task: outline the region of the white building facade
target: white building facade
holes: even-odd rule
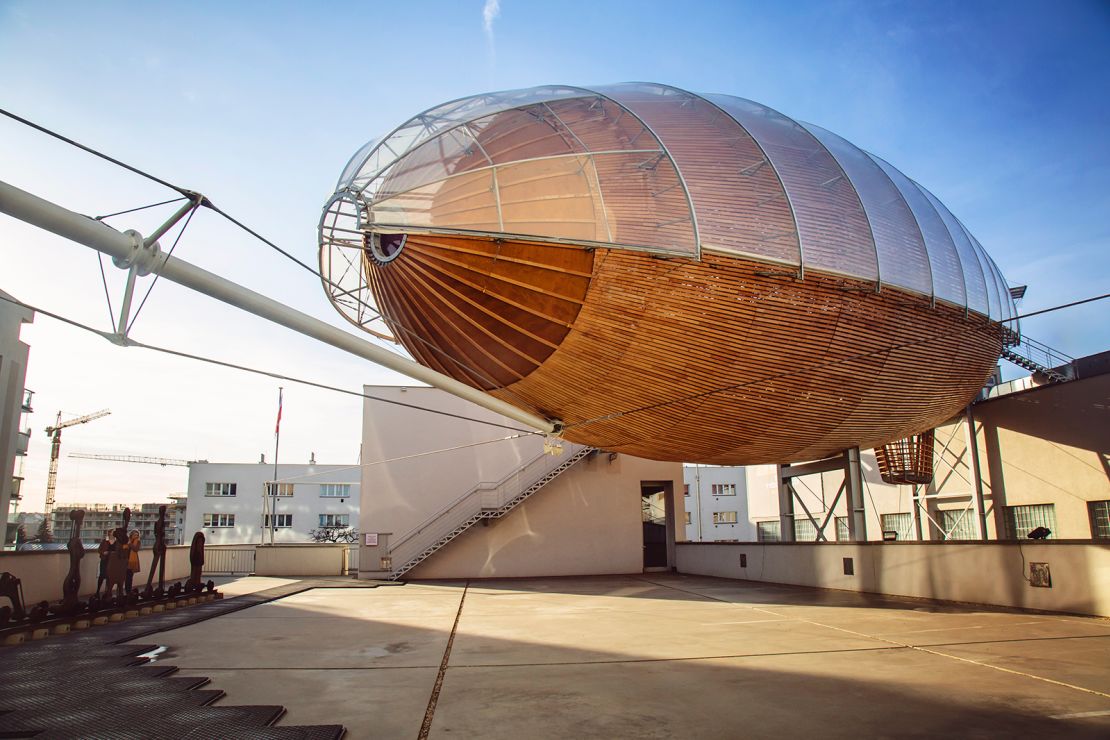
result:
[[[30,430],[23,426],[23,416],[30,412],[30,395],[24,388],[29,352],[29,346],[20,340],[21,325],[33,322],[33,312],[5,300],[0,300],[0,546],[14,540],[15,531],[8,532],[8,523],[13,503],[18,504],[22,479],[17,474],[17,459],[26,454]],[[0,291],[0,296],[11,297]]]
[[[273,512],[264,512],[264,494],[275,477],[275,465],[263,463],[208,463],[190,462],[183,542],[189,543],[195,531],[203,531],[208,544],[241,544],[269,542],[272,522],[273,542],[310,542],[312,530],[358,528],[360,491],[360,465],[278,464],[276,474],[278,495],[268,498]]]

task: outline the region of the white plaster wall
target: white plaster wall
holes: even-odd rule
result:
[[[681,466],[677,463],[664,463],[621,455],[610,461],[607,454],[600,454],[578,463],[502,518],[474,526],[408,574],[411,579],[523,577],[641,573],[643,569],[643,540],[640,506],[640,481],[670,481],[681,500]],[[682,521],[681,501],[676,507],[677,521]]]
[[[409,574],[410,578],[476,577],[641,572],[643,554],[640,497],[640,481],[671,481],[676,522],[684,522],[681,465],[600,453],[568,470],[504,518],[475,526]],[[370,400],[364,406],[363,468],[360,531],[391,534],[390,543],[398,542],[482,482],[497,482],[543,453],[543,436],[515,432],[519,424],[433,388],[365,387],[366,394],[502,425],[494,426]],[[362,570],[378,560],[365,546],[359,556]],[[685,539],[682,524],[678,524],[676,539]]]
[[[964,602],[1110,616],[1110,545],[1060,542],[1043,544],[1003,542],[999,543],[806,543],[681,544],[677,548],[678,570],[683,573]],[[1052,575],[1052,588],[1032,587],[1027,581],[1029,562],[1048,562]],[[853,558],[855,576],[843,575],[843,558]],[[747,567],[740,567],[740,554],[746,555]]]
[[[195,532],[203,530],[208,544],[239,544],[260,543],[263,533],[263,494],[265,483],[274,478],[274,465],[258,463],[192,463],[189,467],[188,499],[183,543],[190,543]],[[360,471],[358,466],[280,464],[278,468],[278,480],[295,484],[293,497],[277,497],[276,512],[280,514],[289,513],[293,515],[293,527],[275,529],[274,542],[310,542],[309,532],[319,527],[319,514],[348,514],[351,527],[358,527]],[[204,513],[235,513],[235,526],[230,528],[203,528]],[[351,483],[351,496],[344,499],[320,496],[321,483]],[[237,494],[233,497],[210,497],[205,495],[207,482],[237,483]]]

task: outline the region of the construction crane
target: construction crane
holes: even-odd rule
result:
[[[71,458],[93,459],[97,460],[132,463],[155,464],[163,467],[170,466],[186,467],[194,463],[206,463],[208,460],[187,460],[161,457],[147,456],[121,455],[96,454],[76,452],[67,456]]]
[[[51,438],[52,442],[47,483],[45,507],[45,526],[49,532],[51,526],[52,512],[54,507],[58,465],[61,442],[61,429],[85,423],[105,416],[111,413],[107,408],[93,413],[63,422],[59,410],[55,425],[45,429],[47,436]]]

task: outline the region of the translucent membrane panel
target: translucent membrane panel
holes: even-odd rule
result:
[[[363,185],[362,200],[368,204],[369,222],[377,228],[402,227],[478,231],[642,247],[658,251],[697,254],[697,243],[691,207],[674,165],[655,137],[638,118],[615,103],[589,92],[586,97],[538,103],[503,111],[448,128],[419,144]]]
[[[928,191],[916,183],[913,184],[924,194],[941,218],[954,243],[961,262],[967,293],[967,308],[990,317],[995,317],[998,307],[996,294],[992,311],[989,295],[996,292],[992,282],[988,285],[984,268],[980,262],[977,251],[969,240],[960,223],[942,203]]]
[[[931,266],[921,232],[911,211],[892,181],[867,154],[842,138],[822,128],[809,124],[801,124],[830,151],[850,179],[859,196],[870,224],[877,249],[880,279],[884,283],[898,286],[931,296],[933,292]]]
[[[841,168],[821,143],[794,121],[773,110],[747,100],[730,96],[714,94],[706,96],[741,124],[766,153],[781,179],[792,206],[799,231],[802,258],[805,265],[834,271],[868,280],[876,280],[878,276],[875,244],[858,196]]]
[[[660,85],[629,84],[596,89],[621,103],[647,124],[663,143],[676,165],[688,189],[697,218],[698,234],[702,246],[798,265],[800,261],[797,228],[781,183],[758,145],[737,122],[714,105],[691,93]]]
[[[908,205],[923,237],[928,254],[936,298],[948,301],[961,307],[968,306],[963,269],[953,241],[941,217],[920,189],[902,173],[878,157],[869,155],[891,180]]]
[[[416,116],[385,137],[377,147],[366,146],[350,161],[341,178],[337,190],[346,188],[361,191],[366,183],[376,178],[387,167],[410,150],[444,131],[498,112],[542,102],[583,96],[584,92],[580,89],[562,86],[544,86],[532,88],[484,94],[445,103]]]
[[[999,299],[999,320],[1007,320],[1015,316],[1007,282],[996,264],[977,239],[963,226],[966,235],[978,251],[988,279],[993,280]]]

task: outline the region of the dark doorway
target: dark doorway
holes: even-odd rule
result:
[[[666,570],[668,566],[667,529],[666,519],[667,509],[665,486],[645,483],[641,485],[641,503],[643,538],[643,566],[645,570]]]

